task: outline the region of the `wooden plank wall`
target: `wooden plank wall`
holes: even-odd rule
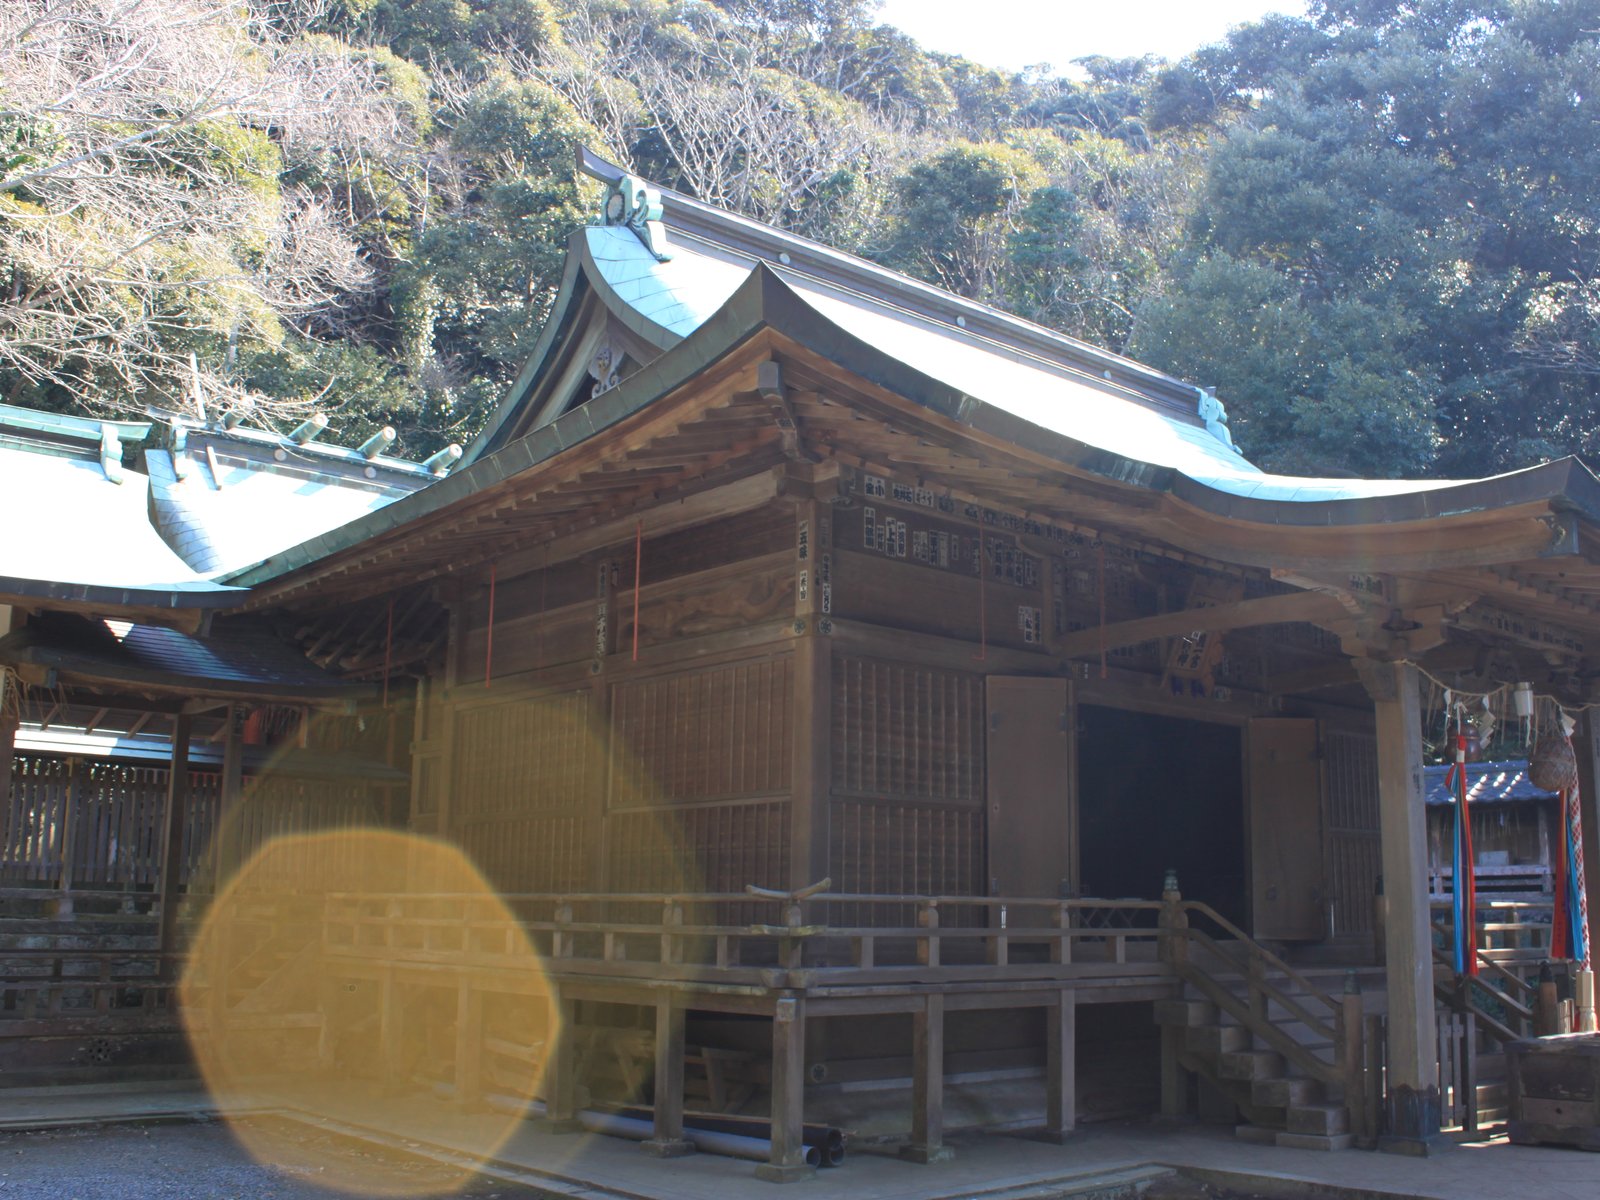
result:
[[[830,873],[838,891],[879,894],[984,894],[986,874],[984,798],[984,691],[982,674],[842,655],[835,657],[832,713],[833,769],[830,821]]]
[[[783,886],[788,868],[792,765],[793,670],[787,652],[622,681],[610,686],[610,712],[615,751],[608,803],[608,864],[614,887],[627,889],[737,891],[746,885]]]
[[[1327,866],[1327,884],[1333,909],[1334,936],[1368,934],[1373,930],[1374,894],[1381,867],[1378,806],[1378,779],[1375,736],[1367,731],[1325,728],[1323,734],[1325,765],[1324,793]]]
[[[496,887],[508,891],[584,890],[590,886],[592,856],[586,848],[588,826],[604,773],[604,756],[599,734],[589,724],[589,691],[582,689],[459,710],[456,715],[455,785],[451,811],[451,834]]]
[[[633,542],[562,562],[507,563],[498,570],[491,639],[487,579],[461,596],[452,688],[431,680],[416,747],[412,827],[441,831],[464,847],[497,886],[508,891],[617,890],[739,891],[747,884],[783,886],[789,863],[794,678],[786,625],[794,610],[794,505],[778,504],[643,541],[636,610]],[[703,649],[710,640],[745,637],[761,629],[773,630],[742,649]],[[632,657],[636,611],[639,653]]]

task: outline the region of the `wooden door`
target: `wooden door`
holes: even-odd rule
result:
[[[1074,820],[1073,724],[1068,681],[1060,679],[990,676],[986,681],[988,728],[986,744],[989,866],[991,895],[1056,897],[1065,883],[1077,877],[1072,857]]]
[[[1309,719],[1259,718],[1250,721],[1248,782],[1253,931],[1257,938],[1284,940],[1322,940],[1327,934],[1322,813],[1322,776],[1317,721]]]

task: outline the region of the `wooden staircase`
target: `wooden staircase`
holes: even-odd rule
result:
[[[1182,1069],[1199,1076],[1233,1105],[1241,1119],[1236,1131],[1243,1139],[1301,1148],[1340,1150],[1355,1144],[1350,1111],[1341,1094],[1334,1100],[1331,1086],[1296,1070],[1280,1051],[1260,1048],[1252,1032],[1208,999],[1193,997],[1198,988],[1185,984],[1186,999],[1158,1002],[1156,1015],[1165,1036],[1176,1042],[1177,1063]]]
[[[1369,1125],[1363,1003],[1359,987],[1332,995],[1207,907],[1169,893],[1163,917],[1163,953],[1182,981],[1182,997],[1157,1003],[1155,1015],[1162,1032],[1164,1113],[1175,1116],[1187,1110],[1187,1075],[1198,1076],[1213,1116],[1219,1107],[1238,1113],[1237,1135],[1249,1140],[1305,1149],[1341,1149],[1369,1141],[1376,1131]],[[1196,920],[1218,931],[1216,938],[1196,926]]]

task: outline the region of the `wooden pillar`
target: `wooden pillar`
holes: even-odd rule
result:
[[[403,1080],[400,1062],[403,1044],[403,1011],[401,991],[392,969],[385,969],[379,983],[379,1070],[381,1088],[390,1093],[400,1090]]]
[[[1076,992],[1070,989],[1063,989],[1059,994],[1059,1002],[1045,1010],[1047,1027],[1045,1140],[1062,1143],[1073,1134],[1076,1120],[1075,1094],[1076,1056]]]
[[[831,735],[832,663],[831,640],[826,631],[832,619],[824,602],[831,587],[831,507],[807,500],[797,506],[795,538],[796,597],[793,650],[794,703],[792,768],[791,849],[788,887],[797,891],[829,875],[829,828],[831,785]]]
[[[192,720],[188,714],[180,713],[173,718],[169,777],[158,882],[159,950],[164,956],[177,953],[178,894],[182,881],[183,859],[183,834],[189,798],[189,755]],[[163,974],[171,973],[174,961],[168,958],[162,962]]]
[[[542,1087],[546,1106],[546,1127],[552,1132],[574,1132],[578,1127],[576,1118],[577,1107],[576,1054],[577,1019],[576,1004],[553,984],[549,1002],[549,1026],[546,1032],[547,1055]]]
[[[685,1011],[678,999],[667,991],[657,998],[655,1028],[655,1068],[653,1088],[653,1137],[642,1144],[646,1153],[659,1158],[679,1157],[692,1153],[695,1147],[683,1137],[685,1054]]]
[[[911,1142],[899,1151],[902,1158],[925,1164],[948,1160],[954,1154],[943,1142],[944,1022],[944,996],[938,992],[926,996],[923,1006],[912,1013],[913,1039],[912,1122]]]
[[[1364,685],[1375,703],[1382,869],[1388,912],[1385,935],[1388,1036],[1387,1136],[1380,1140],[1382,1150],[1424,1155],[1440,1144],[1441,1119],[1429,899],[1426,817],[1423,792],[1419,676],[1415,667],[1405,663],[1362,659],[1356,661]]]
[[[617,576],[611,559],[603,559],[595,564],[595,583],[594,640],[589,699],[591,734],[605,750],[605,767],[599,774],[599,793],[589,808],[585,827],[588,838],[590,890],[609,891],[611,870],[608,855],[609,831],[612,805],[617,803],[616,791],[618,768],[611,754],[610,681],[606,674],[607,662],[617,646],[618,606]]]
[[[475,987],[470,979],[462,978],[458,983],[455,1064],[456,1106],[470,1111],[479,1109],[482,1104],[482,1073],[484,1043],[484,1018],[485,996],[481,988]]]
[[[73,896],[75,855],[81,814],[84,768],[83,761],[76,757],[68,757],[67,762],[67,777],[63,802],[59,849],[59,870],[57,884],[57,894],[51,906],[52,915],[61,918],[70,918],[74,911]]]
[[[19,720],[11,707],[17,703],[17,697],[8,694],[8,683],[0,676],[0,811],[9,811],[15,740]]]
[[[1189,1087],[1189,1074],[1182,1065],[1181,1058],[1184,1040],[1184,1029],[1180,1026],[1164,1022],[1160,1027],[1160,1112],[1163,1117],[1173,1119],[1189,1115],[1188,1091]]]
[[[224,712],[225,730],[224,753],[218,807],[212,840],[214,883],[214,892],[220,893],[228,879],[242,864],[238,861],[241,844],[238,823],[242,789],[244,705],[230,703]]]
[[[803,1108],[805,1052],[805,1003],[803,997],[785,996],[776,1000],[772,1030],[771,1097],[771,1146],[769,1162],[758,1165],[755,1172],[758,1178],[771,1182],[793,1182],[812,1177],[816,1170],[805,1163]]]

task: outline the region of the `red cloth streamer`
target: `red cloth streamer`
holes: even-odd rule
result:
[[[489,576],[488,606],[486,635],[486,652],[484,686],[489,688],[492,675],[493,633],[495,614],[496,567],[491,562]]]
[[[639,622],[642,558],[642,520],[636,520],[636,542],[634,591],[633,598],[632,661],[637,662],[639,655]]]
[[[388,709],[389,678],[392,656],[392,649],[394,614],[394,599],[390,596],[387,606],[387,622],[383,674],[382,697],[382,707]]]
[[[1569,906],[1568,882],[1569,878],[1567,822],[1568,798],[1566,789],[1558,793],[1561,818],[1559,835],[1555,837],[1554,890],[1553,916],[1549,957],[1553,960],[1565,960],[1573,957],[1571,916]]]
[[[1100,677],[1103,681],[1108,676],[1107,659],[1106,607],[1105,566],[1104,543],[1097,543],[1096,548],[1098,602],[1099,610],[1099,637]]]

